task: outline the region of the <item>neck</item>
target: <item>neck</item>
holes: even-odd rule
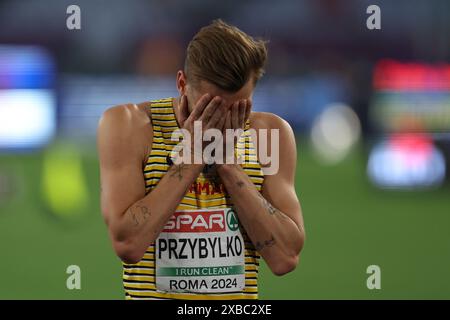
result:
[[[176,121],[178,126],[180,126],[179,120],[180,118],[180,97],[176,97],[172,100],[174,112]]]

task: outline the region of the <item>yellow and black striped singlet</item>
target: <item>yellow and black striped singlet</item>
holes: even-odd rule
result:
[[[155,264],[156,248],[154,244],[150,245],[141,261],[136,264],[123,264],[123,283],[127,299],[222,299],[226,300],[235,299],[258,299],[258,270],[260,257],[244,230],[242,233],[245,244],[245,286],[243,291],[222,293],[192,293],[166,292],[158,291],[156,287],[155,270]],[[151,101],[148,107],[150,110],[153,129],[153,140],[151,153],[148,157],[144,172],[147,194],[153,189],[168,170],[170,166],[167,161],[167,157],[178,142],[171,141],[172,132],[178,128],[174,112],[172,98]],[[216,174],[201,173],[185,195],[176,210],[214,209],[232,207],[231,199]],[[246,156],[242,167],[258,190],[261,191],[264,179],[262,170],[257,158],[256,151],[252,142],[249,130],[249,122],[247,122],[243,135],[236,146]]]

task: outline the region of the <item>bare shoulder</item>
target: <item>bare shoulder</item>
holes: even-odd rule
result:
[[[151,121],[147,112],[144,104],[123,104],[110,107],[104,111],[99,121],[97,133],[98,148],[102,151],[113,152],[117,153],[122,151],[127,153],[131,152],[144,160],[144,157],[148,152],[151,145],[152,133]]]
[[[258,132],[258,137],[261,137],[261,134],[267,135],[267,141],[271,141],[266,147],[270,152],[273,141],[277,145],[280,151],[281,160],[286,159],[286,155],[296,155],[296,141],[294,133],[288,122],[279,116],[268,112],[252,112],[250,116],[250,126]],[[260,146],[258,138],[257,143],[258,148],[262,147]],[[258,131],[262,129],[266,129],[266,132]],[[276,143],[273,139],[277,140]]]
[[[272,113],[266,112],[252,112],[250,116],[250,123],[251,127],[257,130],[262,129],[278,129],[284,132],[292,132],[292,129],[288,122],[281,117]]]
[[[102,115],[99,122],[99,127],[106,127],[113,126],[117,129],[122,130],[134,130],[138,129],[143,125],[150,125],[150,120],[146,111],[144,104],[123,104],[111,107],[105,110]]]

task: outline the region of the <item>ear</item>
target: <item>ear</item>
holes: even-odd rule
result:
[[[186,80],[187,82],[186,76],[183,70],[179,70],[177,73],[176,83],[180,96],[185,95],[186,93]]]

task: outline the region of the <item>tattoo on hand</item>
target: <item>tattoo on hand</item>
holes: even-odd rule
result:
[[[269,240],[265,240],[261,242],[259,241],[256,242],[255,247],[257,251],[261,251],[263,249],[267,247],[272,247],[276,243],[274,238],[272,234],[271,237]]]

